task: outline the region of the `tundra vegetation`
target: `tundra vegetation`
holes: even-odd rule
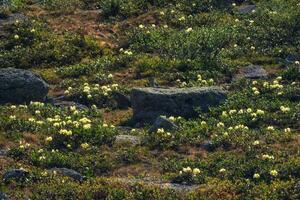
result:
[[[266,199],[300,199],[300,0],[0,0],[0,69],[13,68],[28,70],[42,77],[49,86],[49,92],[45,101],[33,101],[20,104],[8,103],[0,104],[0,199],[60,199],[64,200],[87,199],[127,200]],[[228,92],[226,100],[204,112],[199,107],[196,117],[188,118],[169,115],[164,118],[176,129],[152,128],[153,122],[137,122],[132,118],[133,112],[128,97],[133,87],[177,87],[183,90],[189,88],[219,86]],[[0,92],[8,92],[0,85]]]

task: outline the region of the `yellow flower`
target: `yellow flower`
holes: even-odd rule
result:
[[[48,137],[46,139],[45,138],[46,142],[50,142],[54,139],[51,137],[52,136]]]
[[[284,131],[286,133],[290,133],[291,131],[291,129],[289,128],[285,128]]]
[[[226,171],[226,169],[224,168],[222,168],[218,171],[221,173],[225,173]]]
[[[188,173],[192,172],[192,169],[189,167],[185,168],[183,168],[182,171],[186,173]]]
[[[259,179],[260,178],[260,174],[256,173],[253,175],[254,180],[255,179]]]
[[[83,143],[82,145],[81,143],[81,148],[85,149],[89,148],[89,144],[87,143]]]
[[[87,130],[91,128],[91,124],[84,124],[83,127],[83,129]]]
[[[196,175],[200,174],[201,171],[197,168],[194,168],[193,170],[193,174]]]
[[[15,120],[16,118],[16,116],[15,115],[11,115],[9,118],[12,120]]]
[[[194,29],[190,28],[189,28],[185,31],[188,33],[192,31]]]
[[[273,126],[268,126],[267,129],[269,131],[274,131],[275,130]]]
[[[274,177],[278,176],[278,172],[275,170],[271,170],[270,173],[270,175]]]
[[[290,108],[288,107],[280,106],[280,110],[284,113],[286,113],[290,111]]]

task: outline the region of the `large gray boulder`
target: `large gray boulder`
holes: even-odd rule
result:
[[[198,110],[196,109],[201,109],[202,112],[206,112],[210,106],[215,106],[219,104],[225,100],[227,95],[225,91],[218,87],[206,87],[198,88],[200,87],[188,88],[153,88],[136,88],[132,89],[131,93],[131,97],[133,112],[133,120],[136,122],[144,121],[153,122],[157,117],[161,115],[168,116],[181,116],[187,118],[195,117],[198,116]]]
[[[20,103],[27,103],[31,101],[44,101],[46,96],[48,92],[49,87],[41,77],[27,70],[11,68],[4,68],[0,70],[0,104],[11,103],[19,104]]]

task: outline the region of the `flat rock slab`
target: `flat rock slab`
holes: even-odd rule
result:
[[[138,122],[143,121],[152,122],[158,117],[162,115],[165,116],[181,116],[187,118],[197,117],[199,113],[198,111],[199,109],[203,112],[208,112],[209,107],[218,105],[224,101],[225,101],[227,97],[226,92],[219,87],[208,87],[178,88],[150,88],[136,88],[132,89],[131,93],[131,97],[133,112],[133,121]]]
[[[4,182],[9,182],[11,180],[18,180],[26,178],[29,174],[29,172],[25,170],[21,169],[12,169],[4,173],[3,178],[2,178]]]
[[[71,178],[77,181],[83,182],[86,178],[76,171],[71,169],[65,168],[52,168],[51,171],[55,171],[63,176],[66,176]]]
[[[242,14],[248,14],[252,12],[252,11],[256,9],[256,5],[243,5],[238,8],[238,12]]]
[[[239,69],[238,73],[235,75],[233,79],[234,81],[245,78],[246,79],[266,79],[268,76],[268,74],[266,70],[261,66],[257,65],[252,65],[252,64],[245,67]]]
[[[116,138],[115,143],[117,144],[128,143],[134,145],[140,145],[142,141],[142,138],[140,136],[126,135],[120,135],[116,136]]]
[[[125,184],[140,184],[157,187],[165,189],[172,189],[176,191],[192,191],[197,189],[201,186],[199,185],[187,185],[174,183],[166,182],[159,180],[143,178],[145,179],[138,179],[120,178],[115,178],[107,181],[116,182],[117,182]]]
[[[4,68],[0,70],[0,104],[11,103],[19,104],[24,103],[28,103],[31,101],[44,101],[48,92],[49,87],[41,77],[35,74],[28,70],[19,69],[11,68]]]

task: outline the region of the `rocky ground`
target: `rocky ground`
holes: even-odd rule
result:
[[[13,0],[0,2],[0,199],[131,199],[150,199],[300,199],[300,136],[300,23],[300,3],[296,0],[241,0],[237,1],[217,0],[206,1],[190,0],[167,0],[163,1],[135,0],[48,0]]]

